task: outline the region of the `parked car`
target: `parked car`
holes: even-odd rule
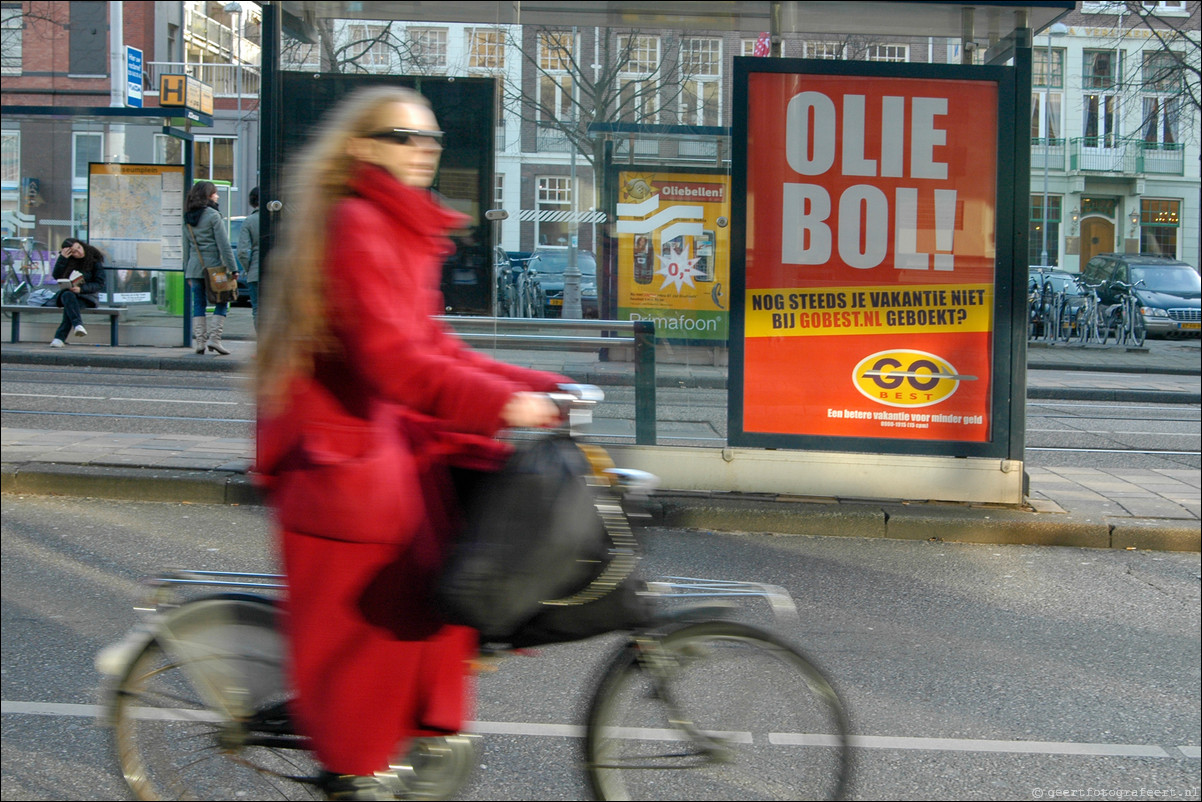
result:
[[[564,273],[568,264],[568,249],[560,247],[544,247],[535,250],[530,259],[529,265],[537,274],[545,295],[545,317],[563,317]],[[582,318],[599,318],[597,287],[597,265],[595,257],[591,252],[579,250],[577,254],[577,265],[581,274],[580,285]]]
[[[1202,332],[1202,280],[1197,269],[1187,263],[1169,257],[1147,254],[1106,253],[1097,255],[1088,262],[1082,273],[1090,283],[1103,283],[1098,292],[1101,303],[1110,306],[1120,302],[1120,298],[1111,282],[1139,285],[1134,289],[1149,336],[1198,337]]]

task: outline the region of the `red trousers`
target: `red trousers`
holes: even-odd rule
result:
[[[290,674],[297,697],[293,713],[300,732],[312,740],[314,751],[326,769],[336,773],[366,775],[386,768],[411,737],[459,731],[471,705],[470,660],[476,655],[476,631],[441,623],[429,604],[429,584],[434,568],[441,563],[442,545],[420,536],[404,545],[347,542],[287,532],[283,533],[283,554],[289,585],[287,626],[290,648]]]

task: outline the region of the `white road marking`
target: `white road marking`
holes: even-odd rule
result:
[[[1195,745],[1164,746],[1147,744],[1135,744],[943,738],[887,736],[853,736],[850,740],[851,746],[857,748],[1024,754],[1171,758],[1179,754],[1188,759],[1202,759],[1202,747]],[[523,722],[468,721],[467,731],[483,735],[493,735],[584,738],[584,727],[575,725]],[[101,705],[3,701],[0,705],[0,714],[98,718],[104,713]],[[770,733],[768,742],[779,745],[802,746],[832,746],[836,742],[830,734]],[[639,734],[654,739],[672,739],[670,732],[648,730]],[[196,711],[181,711],[181,717],[196,720]],[[750,740],[749,734],[743,734],[742,741]],[[162,716],[165,711],[157,711],[157,716]]]

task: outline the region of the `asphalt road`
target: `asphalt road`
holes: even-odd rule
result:
[[[830,673],[849,708],[858,745],[852,799],[1033,799],[1198,798],[1202,737],[1199,554],[804,537],[747,536],[656,530],[645,534],[647,573],[740,579],[782,585],[796,602],[801,618],[777,624]],[[137,503],[5,495],[2,523],[3,752],[0,761],[0,798],[17,800],[126,798],[104,731],[94,724],[99,677],[91,665],[95,652],[131,626],[140,577],[164,567],[270,570],[265,514],[259,508]],[[512,658],[480,681],[477,717],[486,734],[476,775],[461,796],[465,799],[585,799],[575,735],[592,677],[612,645],[606,638],[544,649],[536,659]],[[771,619],[764,604],[749,606],[741,615],[759,623]]]
[[[249,439],[255,410],[244,377],[238,374],[101,368],[70,368],[7,364],[3,366],[2,417],[3,426],[59,430],[193,434]],[[1027,409],[1026,463],[1032,467],[1090,466],[1146,469],[1202,467],[1200,410],[1197,405],[1030,400]],[[660,443],[718,447],[726,443],[726,394],[724,390],[660,388],[656,396]],[[622,431],[633,433],[634,401],[631,389],[608,386],[606,402],[597,411],[598,431],[605,437]],[[609,437],[611,442],[625,442],[622,438]]]

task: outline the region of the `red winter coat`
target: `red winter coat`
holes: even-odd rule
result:
[[[328,223],[327,312],[340,353],[318,359],[313,376],[294,379],[284,411],[259,425],[259,464],[279,526],[290,597],[287,602],[291,676],[297,696],[294,716],[325,767],[337,773],[368,774],[387,767],[388,760],[414,734],[458,731],[468,711],[467,663],[476,647],[474,630],[444,624],[430,605],[430,582],[443,557],[457,517],[448,474],[448,464],[496,464],[506,448],[492,438],[501,426],[500,410],[515,391],[553,389],[564,377],[505,365],[473,352],[431,316],[443,309],[439,286],[442,263],[450,248],[444,232],[464,222],[462,216],[439,205],[428,192],[403,186],[380,168],[364,167],[351,184],[355,195],[336,204]]]

